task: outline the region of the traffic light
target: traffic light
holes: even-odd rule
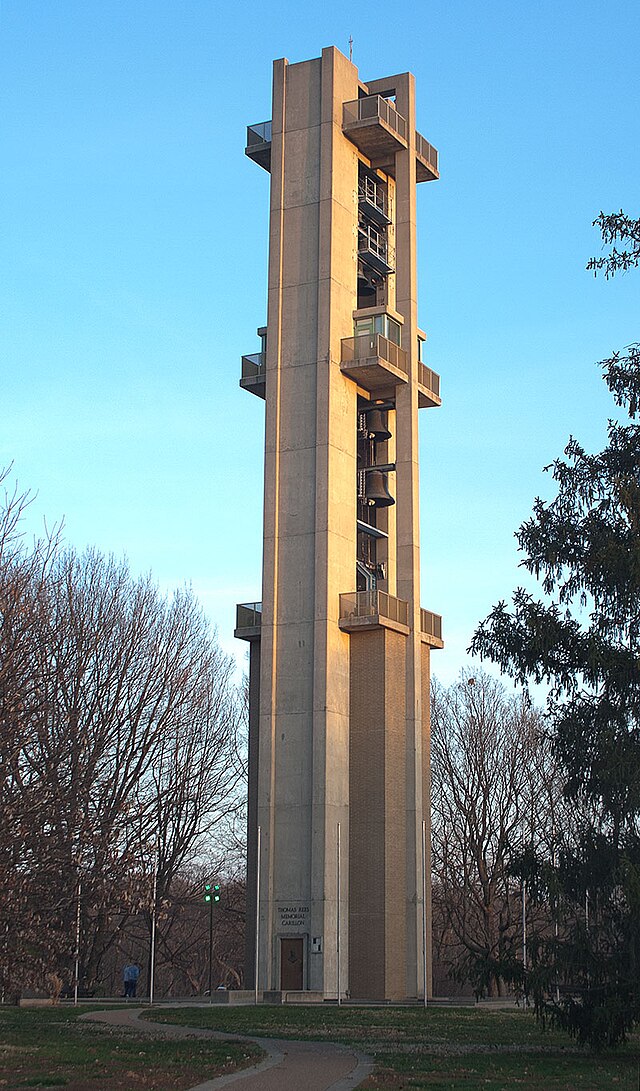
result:
[[[220,884],[216,883],[213,887],[213,899],[216,903],[220,901]]]
[[[204,892],[203,899],[205,903],[210,903],[212,900],[212,886],[210,883],[206,883],[204,887]]]

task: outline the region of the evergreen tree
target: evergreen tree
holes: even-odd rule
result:
[[[620,412],[608,423],[608,443],[600,453],[590,454],[572,437],[562,457],[547,467],[557,486],[554,500],[536,499],[532,515],[516,533],[525,568],[541,582],[544,597],[541,601],[520,587],[514,594],[511,608],[501,601],[477,629],[470,650],[497,663],[519,682],[545,682],[549,685],[548,718],[557,758],[564,772],[565,793],[575,806],[576,823],[571,838],[558,829],[556,851],[547,861],[529,852],[519,865],[533,895],[548,902],[555,917],[555,928],[532,939],[529,981],[539,1014],[548,1015],[580,1040],[597,1047],[619,1043],[640,1019],[640,424],[640,344],[633,344],[602,362],[604,379]],[[600,215],[596,222],[610,251],[587,266],[609,277],[640,262],[640,222],[622,214]]]

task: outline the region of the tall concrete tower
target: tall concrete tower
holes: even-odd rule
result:
[[[394,999],[421,996],[431,980],[429,902],[429,674],[431,649],[442,647],[441,618],[420,606],[418,409],[440,404],[439,379],[421,360],[425,336],[418,327],[416,268],[416,183],[438,178],[438,152],[416,131],[414,79],[409,72],[363,84],[354,65],[333,47],[303,63],[274,62],[272,120],[249,127],[246,154],[271,174],[267,324],[259,329],[262,351],[243,358],[241,386],[266,400],[262,602],[238,605],[236,636],[250,642],[248,985],[256,962],[260,991]]]

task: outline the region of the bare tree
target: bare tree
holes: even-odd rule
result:
[[[512,858],[533,846],[539,851],[552,852],[557,809],[562,807],[561,794],[539,713],[521,697],[508,697],[501,683],[481,672],[463,671],[459,683],[447,689],[435,684],[432,690],[432,789],[434,932],[437,953],[456,977],[471,981],[477,993],[486,990],[491,997],[504,992],[501,969],[523,957],[522,884],[512,875]],[[529,925],[533,908],[524,900]]]
[[[238,789],[243,773],[236,742],[243,706],[234,686],[232,662],[222,652],[190,590],[165,599],[149,577],[133,579],[126,564],[90,550],[83,555],[60,550],[54,537],[27,550],[20,538],[20,521],[28,498],[17,494],[6,498],[0,517],[0,759],[2,769],[0,836],[5,871],[0,898],[0,939],[4,989],[35,982],[55,968],[70,985],[78,952],[84,988],[95,985],[102,959],[130,914],[150,910],[150,871],[156,874],[158,899],[164,898],[177,874],[209,846],[215,828],[241,806]],[[80,915],[81,951],[75,951],[78,911]]]
[[[211,977],[213,988],[222,985],[232,989],[242,988],[244,978],[245,912],[245,879],[229,877],[225,872],[228,861],[222,855],[180,872],[158,904],[155,958],[155,995],[160,997],[204,996],[209,983],[209,954],[211,949]],[[101,988],[110,995],[122,985],[122,967],[132,960],[145,962],[149,949],[149,932],[144,914],[129,914],[116,934],[114,943],[105,955],[100,974]],[[205,881],[220,881],[220,903],[206,903],[203,898]]]
[[[38,650],[32,636],[40,611],[42,593],[58,548],[59,527],[26,547],[23,529],[23,519],[32,501],[31,494],[9,486],[11,467],[0,469],[0,485],[3,489],[0,505],[0,994],[5,998],[13,988],[11,968],[19,958],[30,919],[26,896],[26,888],[32,864],[27,850],[28,832],[38,821],[40,809],[37,793],[32,791],[31,778],[22,761],[23,748],[38,712],[42,710],[44,697],[36,669]]]

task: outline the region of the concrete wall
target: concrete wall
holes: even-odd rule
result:
[[[350,890],[349,927],[351,940],[349,970],[350,993],[353,998],[398,1000],[405,997],[406,924],[404,908],[406,879],[404,846],[406,839],[405,694],[406,636],[384,628],[351,635],[350,829]]]
[[[341,339],[352,336],[357,297],[358,150],[342,131],[343,103],[359,96],[358,70],[334,48],[315,59],[290,66],[286,60],[275,61],[273,87],[266,397],[263,604],[259,678],[252,648],[253,744],[250,760],[250,823],[261,825],[259,988],[280,990],[280,938],[293,935],[304,938],[304,988],[331,997],[343,993],[393,999],[419,995],[422,987],[422,818],[428,795],[428,648],[424,656],[420,635],[417,343],[415,106],[413,79],[408,73],[375,82],[370,91],[394,90],[399,111],[408,119],[409,147],[395,155],[395,177],[388,180],[394,219],[389,232],[396,245],[396,273],[388,278],[383,297],[402,319],[402,344],[410,358],[410,382],[397,388],[396,411],[388,413],[393,439],[386,455],[398,464],[393,490],[398,504],[379,519],[389,532],[387,590],[410,602],[409,633],[382,628],[350,635],[339,628],[339,596],[355,589],[357,386],[340,372]],[[338,907],[337,827],[341,844],[340,903]],[[255,874],[255,836],[249,845],[249,864]],[[369,896],[378,876],[382,884],[379,901]],[[255,906],[255,884],[249,881],[249,904]],[[340,923],[340,982],[337,963],[338,919]],[[259,729],[254,715],[259,688]]]
[[[351,334],[356,285],[354,214],[357,189],[357,153],[342,132],[342,102],[357,95],[357,70],[333,48],[315,60],[291,66],[281,60],[274,65],[274,82],[266,398],[265,499],[259,820],[263,831],[264,898],[262,982],[279,988],[279,906],[307,907],[309,913],[300,915],[299,933],[322,938],[319,952],[308,952],[305,988],[335,990],[336,870],[336,825],[340,821],[346,838],[348,809],[348,638],[337,626],[339,592],[352,589],[355,551],[355,387],[340,373],[340,340]],[[345,882],[344,910],[349,893]]]

